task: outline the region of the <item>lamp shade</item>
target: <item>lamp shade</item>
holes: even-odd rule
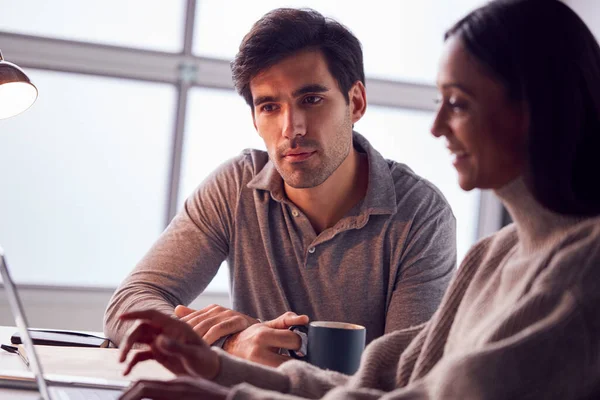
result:
[[[37,98],[38,94],[37,88],[33,85],[25,73],[16,65],[4,60],[0,51],[0,119],[7,118],[18,114],[28,109],[34,103]]]

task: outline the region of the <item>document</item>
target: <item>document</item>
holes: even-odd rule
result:
[[[35,348],[38,355],[45,375],[64,375],[105,379],[115,381],[133,381],[141,379],[162,380],[170,380],[176,376],[154,360],[149,360],[138,364],[128,376],[123,376],[122,372],[125,368],[126,364],[119,363],[119,349],[107,348],[99,348],[52,346],[42,346],[36,345]],[[133,350],[128,357],[132,357],[138,350]],[[20,350],[25,353],[25,349],[20,345]]]

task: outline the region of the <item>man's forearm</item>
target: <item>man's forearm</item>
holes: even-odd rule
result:
[[[104,333],[112,342],[118,345],[132,323],[128,321],[123,321],[119,320],[119,316],[126,312],[138,310],[155,309],[169,315],[173,315],[174,305],[157,291],[146,288],[129,285],[118,289],[113,295],[105,312],[104,319]]]

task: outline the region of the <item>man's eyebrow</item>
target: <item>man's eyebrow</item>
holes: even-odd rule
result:
[[[326,92],[330,90],[329,88],[323,85],[319,84],[308,84],[294,91],[292,94],[293,97],[298,97],[304,94],[311,93],[322,93]]]
[[[271,96],[259,96],[254,99],[253,103],[255,107],[258,106],[263,103],[271,102],[275,102],[279,99],[277,97]]]
[[[327,92],[331,89],[323,85],[319,84],[308,84],[294,91],[292,94],[293,97],[298,97],[308,93],[322,93]],[[273,96],[258,96],[252,101],[255,107],[261,104],[271,102],[277,102],[280,98]]]

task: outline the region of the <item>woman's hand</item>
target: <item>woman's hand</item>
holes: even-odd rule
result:
[[[168,316],[156,310],[147,310],[127,313],[120,316],[121,320],[139,320],[129,331],[121,344],[121,351],[120,362],[125,362],[130,351],[134,344],[139,343],[147,344],[151,348],[136,353],[129,361],[123,374],[127,375],[137,363],[152,359],[157,361],[170,371],[179,376],[188,376],[212,379],[218,374],[220,366],[219,357],[196,333],[187,323]]]
[[[198,378],[183,377],[168,381],[158,381],[140,380],[133,384],[120,398],[120,400],[134,400],[143,399],[166,400],[176,399],[181,400],[194,400],[198,399],[215,400],[225,400],[228,394],[229,389],[208,381]]]

